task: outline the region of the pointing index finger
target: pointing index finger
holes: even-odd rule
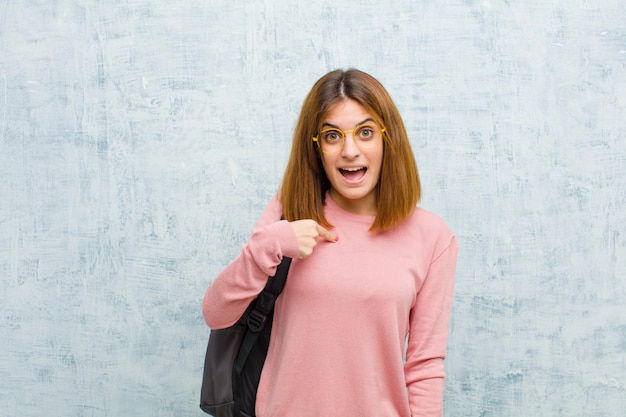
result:
[[[317,229],[320,237],[321,237],[328,241],[333,243],[338,241],[338,236],[319,225],[318,224]]]

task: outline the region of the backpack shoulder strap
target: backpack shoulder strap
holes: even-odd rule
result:
[[[267,316],[272,310],[278,297],[284,288],[292,259],[288,257],[284,257],[278,266],[275,275],[269,278],[263,290],[257,298],[255,308],[250,312],[247,323],[249,331],[256,332],[261,331],[265,323]]]
[[[264,289],[259,295],[256,300],[255,306],[250,312],[248,316],[247,323],[248,327],[236,360],[233,366],[233,392],[235,400],[240,397],[240,388],[239,384],[240,376],[251,351],[259,335],[265,324],[267,317],[273,310],[276,300],[281,293],[285,285],[289,269],[292,259],[288,257],[283,257],[282,262],[278,265],[276,273],[273,277],[269,277]]]

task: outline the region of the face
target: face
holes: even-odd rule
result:
[[[377,210],[376,189],[381,171],[383,152],[382,137],[376,145],[368,149],[360,149],[352,136],[358,132],[352,130],[364,124],[375,124],[373,115],[367,112],[365,108],[353,100],[348,99],[339,102],[333,106],[322,121],[322,129],[336,128],[346,132],[343,147],[337,152],[332,154],[321,153],[323,166],[331,185],[330,196],[338,205],[347,211],[357,214],[366,215],[375,215]],[[378,131],[377,135],[383,135]]]

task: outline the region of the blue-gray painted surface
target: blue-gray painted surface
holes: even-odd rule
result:
[[[291,2],[276,1],[0,1],[0,417],[198,416],[199,383],[207,334],[199,309],[204,290],[214,276],[238,253],[259,213],[279,186],[300,104],[314,81],[329,70],[353,66],[372,73],[386,85],[404,115],[424,182],[423,206],[443,216],[457,233],[461,247],[447,365],[446,417],[626,416],[626,3],[622,0],[349,1]]]

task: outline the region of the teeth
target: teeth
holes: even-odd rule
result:
[[[347,171],[354,172],[364,169],[363,167],[359,167],[357,168],[341,168],[342,170]]]

